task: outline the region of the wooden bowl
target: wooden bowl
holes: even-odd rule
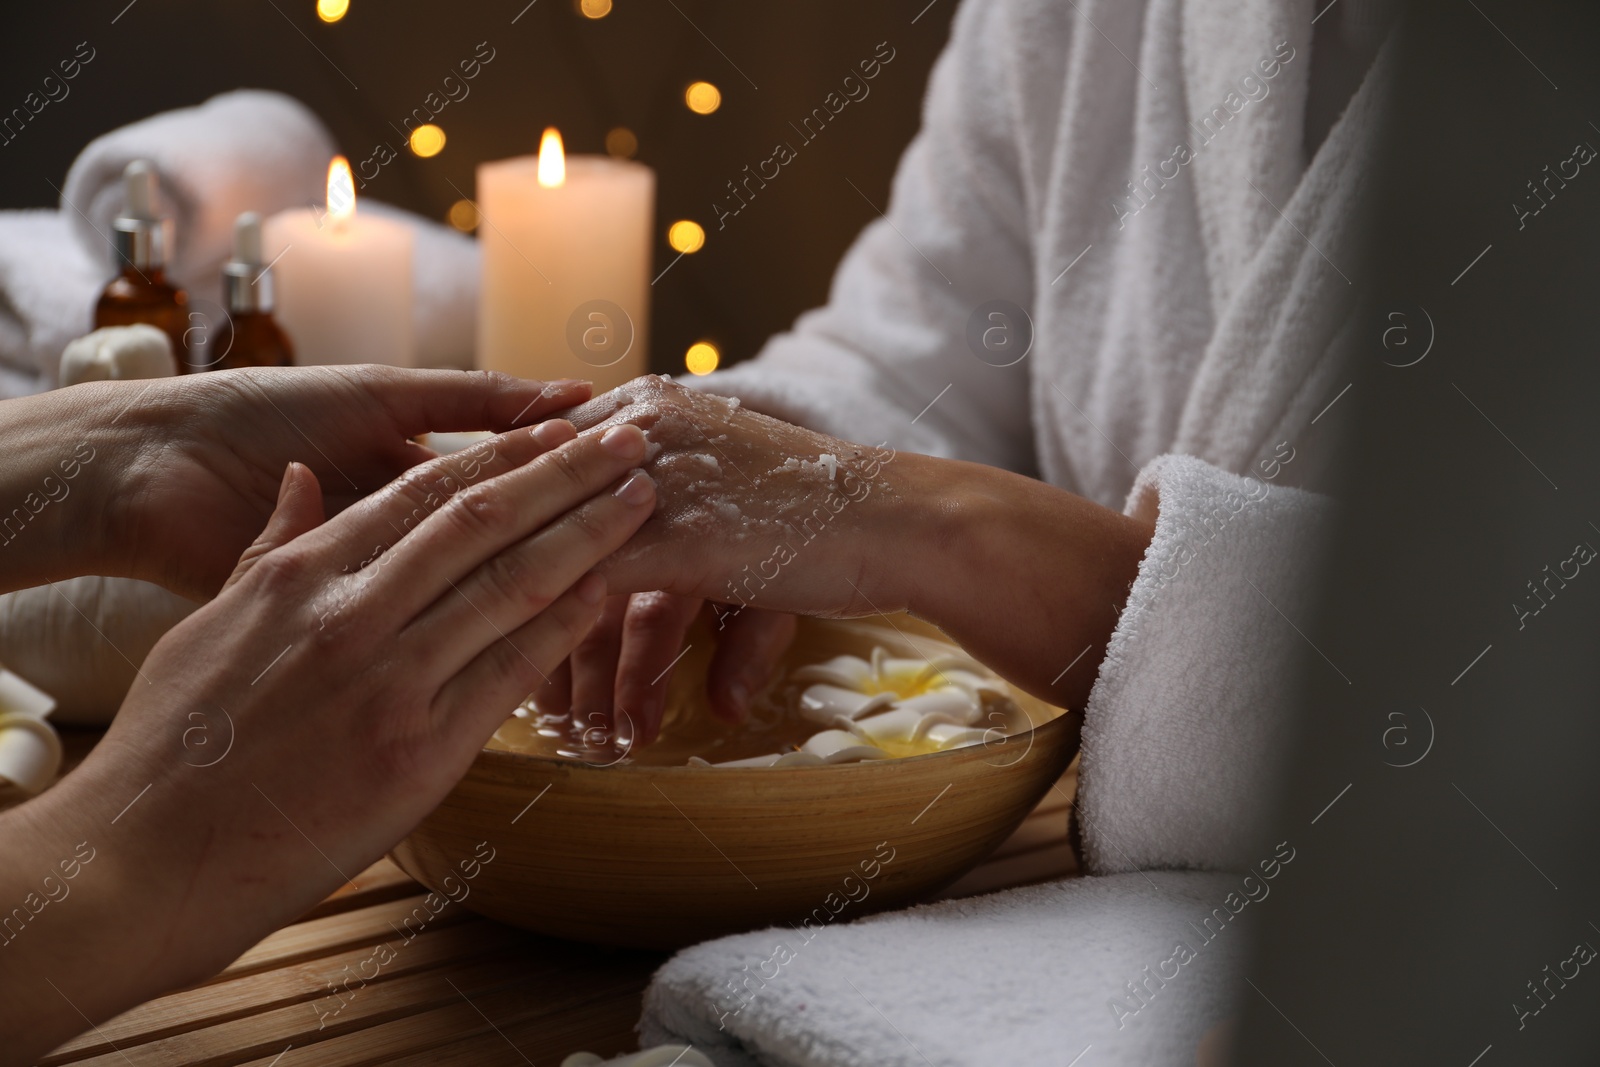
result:
[[[814,767],[740,768],[622,765],[599,768],[582,762],[485,749],[453,792],[392,853],[396,862],[419,882],[482,915],[539,933],[581,941],[631,947],[674,948],[727,933],[780,923],[818,926],[913,902],[955,881],[1009,836],[1065,770],[1077,749],[1082,713],[1065,713],[1016,690],[1012,695],[1039,726],[1001,741],[910,758]],[[900,655],[910,626],[904,619],[893,629],[861,623],[804,622],[809,633],[856,644],[881,643]]]

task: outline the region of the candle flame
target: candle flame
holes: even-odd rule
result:
[[[563,144],[559,133],[553,126],[545,129],[542,137],[538,156],[537,179],[540,185],[549,188],[554,188],[563,185],[565,180],[565,165]]]
[[[346,158],[340,155],[334,157],[329,166],[326,190],[326,206],[329,217],[337,224],[342,223],[355,214],[355,189],[352,171]]]

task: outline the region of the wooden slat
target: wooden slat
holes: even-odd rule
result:
[[[663,955],[628,954],[525,978],[497,989],[482,991],[453,987],[437,972],[416,977],[417,985],[432,982],[425,1005],[432,1010],[413,1012],[368,1028],[295,1049],[291,1067],[360,1067],[391,1063],[398,1057],[423,1053],[473,1036],[495,1036],[495,1029],[524,1039],[545,1031],[557,1035],[562,1045],[578,1039],[563,1036],[567,1030],[581,1030],[591,1011],[608,1026],[620,1019],[617,1003],[628,1003],[635,1020],[642,991]],[[517,1048],[534,1063],[560,1062],[553,1052],[535,1058],[533,1046]],[[250,1062],[249,1067],[270,1067],[282,1046]],[[415,1062],[433,1063],[426,1055]],[[115,1067],[109,1059],[102,1067]]]
[[[945,899],[970,896],[1077,875],[1081,873],[1076,857],[1066,842],[1057,844],[987,863],[973,870],[934,899]]]
[[[1069,843],[1069,819],[1076,792],[1076,762],[1052,788],[1012,835],[984,862],[933,898],[937,900],[959,898],[1081,874],[1077,858]]]
[[[360,1038],[389,1022],[424,1017],[434,1009],[462,1000],[451,984],[470,997],[491,996],[494,990],[519,982],[552,984],[554,969],[517,954],[462,964],[457,964],[362,987],[347,999],[336,1016],[317,1002],[304,1002],[225,1021],[159,1040],[128,1046],[77,1061],[83,1067],[165,1067],[178,1063],[200,1067],[225,1067],[261,1057],[273,1058],[290,1046],[302,1050],[295,1055],[295,1067],[317,1062],[311,1051],[342,1037]]]
[[[264,939],[241,956],[212,981],[217,981],[296,963],[350,948],[376,945],[399,935],[403,921],[422,905],[423,894],[322,917],[288,926]],[[432,930],[471,918],[473,914],[451,902],[427,923],[427,929]]]
[[[633,1029],[642,1012],[642,993],[646,983],[642,981],[636,987],[574,1007],[555,1017],[542,1017],[519,1023],[501,1024],[497,1019],[498,1031],[477,1034],[433,1049],[388,1061],[385,1067],[526,1067],[528,1060],[542,1067],[553,1067],[574,1051],[588,1051],[607,1058],[638,1049],[638,1038]]]
[[[426,888],[417,883],[390,860],[386,856],[366,869],[300,918],[301,922],[425,892]]]
[[[356,974],[372,954],[372,946],[364,946],[308,961],[214,983],[160,997],[104,1023],[64,1045],[40,1062],[41,1067],[63,1064],[285,1006],[323,1001],[323,1010],[337,1007],[329,986],[348,978],[345,968]],[[484,919],[421,933],[405,944],[399,936],[389,939],[396,956],[378,971],[373,983],[391,981],[409,974],[484,956],[517,952],[533,937]]]

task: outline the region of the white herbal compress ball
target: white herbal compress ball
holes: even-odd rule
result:
[[[135,665],[141,665],[158,639],[199,605],[150,583],[130,579],[89,576],[0,595],[0,660],[17,674],[54,697],[58,704],[50,720],[61,725],[104,725],[109,723],[138,675]]]

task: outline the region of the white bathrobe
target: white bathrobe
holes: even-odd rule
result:
[[[642,1038],[691,1042],[723,1067],[922,1064],[1193,1065],[1201,1038],[1234,1009],[1244,945],[1258,912],[1240,892],[1266,894],[1265,871],[1294,882],[1270,857],[1293,857],[1301,830],[1279,845],[1262,838],[1288,741],[1298,664],[1324,685],[1349,684],[1301,635],[1313,610],[1309,580],[1333,504],[1315,491],[1329,467],[1347,385],[1332,351],[1358,327],[1354,307],[1356,253],[1342,231],[1360,189],[1383,55],[1310,160],[1304,154],[1313,0],[966,0],[929,87],[923,128],[901,162],[887,216],[868,226],[839,268],[827,306],[808,314],[754,359],[706,382],[757,408],[857,441],[1003,466],[1157,522],[1086,709],[1079,806],[1090,877],[828,927],[777,977],[761,969],[796,933],[783,927],[728,937],[684,951],[663,966],[646,997]],[[1371,6],[1344,0],[1340,33],[1373,33]],[[728,1015],[727,988],[759,972],[759,994]],[[1019,361],[1018,316],[991,301],[1024,309],[1033,326],[1032,346]],[[1209,868],[1242,874],[1141,873],[1148,868]],[[1080,650],[1059,648],[1063,667]]]
[[[1080,800],[1088,867],[1099,872],[1155,867],[1241,868],[1251,861],[1272,770],[1286,740],[1290,670],[1307,647],[1309,553],[1329,511],[1326,499],[1297,489],[1327,467],[1343,386],[1329,349],[1353,323],[1354,287],[1342,268],[1355,258],[1341,231],[1356,192],[1373,77],[1309,161],[1303,147],[1313,10],[1311,0],[968,0],[931,78],[922,129],[900,163],[887,215],[865,229],[837,271],[828,305],[805,315],[752,361],[709,378],[707,388],[736,394],[753,407],[853,440],[1020,470],[1106,505],[1157,518],[1157,529],[1087,705]],[[1017,363],[1020,315],[968,322],[989,301],[1007,301],[1032,318],[1032,347]],[[979,356],[983,329],[1012,330],[1008,344]],[[1330,684],[1347,684],[1319,659]],[[1061,647],[1062,667],[1080,650]]]

